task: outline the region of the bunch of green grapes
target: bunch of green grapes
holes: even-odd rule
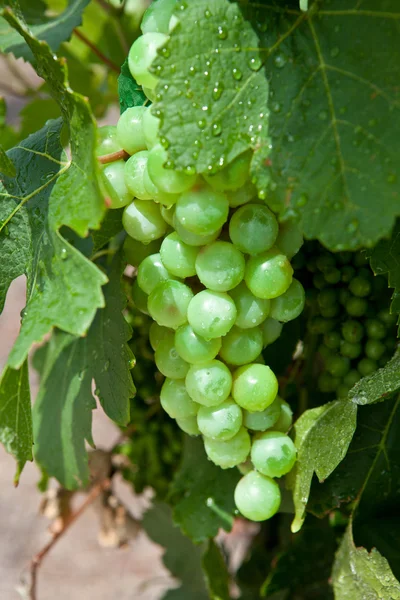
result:
[[[283,323],[295,318],[304,310],[305,294],[302,285],[294,278],[290,259],[300,248],[303,239],[292,225],[280,227],[275,216],[258,196],[248,174],[252,153],[247,151],[217,173],[200,176],[193,172],[175,170],[168,160],[165,141],[159,137],[159,121],[156,104],[152,107],[131,107],[122,114],[116,127],[102,130],[98,154],[116,152],[122,148],[131,157],[108,165],[103,169],[104,186],[108,191],[110,208],[124,207],[123,224],[128,236],[125,243],[126,257],[137,270],[132,293],[136,306],[154,319],[149,334],[158,369],[165,378],[160,394],[161,406],[186,434],[203,436],[205,450],[210,460],[225,470],[240,465],[250,457],[254,468],[241,479],[234,494],[237,507],[248,518],[259,521],[271,517],[280,507],[280,490],[275,480],[290,471],[296,459],[296,448],[286,433],[291,423],[291,410],[278,396],[278,381],[271,369],[263,363],[262,350],[279,336]],[[167,43],[173,2],[160,0],[150,6],[142,23],[143,35],[134,42],[128,56],[129,71],[152,100],[158,78],[149,68],[157,53]]]
[[[306,244],[296,259],[298,266],[306,269],[311,291],[309,297],[312,315],[308,323],[309,332],[322,336],[318,351],[323,363],[323,369],[318,379],[319,391],[326,393],[336,393],[339,398],[346,397],[351,388],[363,377],[373,373],[390,359],[396,346],[395,316],[386,309],[381,309],[385,297],[389,306],[390,298],[386,279],[382,276],[374,277],[364,253],[341,252],[337,254],[329,253],[316,243]]]

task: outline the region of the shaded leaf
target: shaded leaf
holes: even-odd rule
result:
[[[370,375],[360,380],[351,390],[349,394],[350,399],[356,404],[361,405],[371,404],[383,400],[400,389],[400,350],[397,350],[394,356],[386,365]]]
[[[256,164],[265,160],[269,152],[267,99],[268,95],[268,84],[258,49],[259,39],[248,22],[243,17],[238,5],[227,0],[199,0],[185,4],[185,10],[177,12],[180,23],[172,32],[169,40],[152,65],[160,79],[157,89],[160,98],[156,108],[160,111],[161,125],[160,135],[169,143],[169,156],[178,169],[192,169],[204,174],[219,169],[250,148],[256,151],[254,160]],[[259,185],[263,173],[260,165],[253,173]]]
[[[230,600],[229,587],[229,577],[224,559],[220,550],[214,541],[211,538],[208,543],[208,547],[202,558],[202,564],[210,599],[213,600]]]
[[[126,59],[122,65],[120,74],[118,78],[118,88],[120,108],[121,115],[127,108],[144,105],[149,102],[143,92],[141,87],[135,81],[130,72],[128,65],[128,60]]]
[[[233,497],[235,487],[240,477],[237,469],[222,470],[209,461],[205,453],[202,440],[186,436],[182,464],[170,488],[170,499],[174,507],[174,521],[181,527],[182,531],[195,542],[200,542],[216,535],[221,527],[229,531],[233,524],[233,512],[235,508]]]
[[[88,482],[87,454],[85,447],[85,440],[92,444],[91,433],[91,412],[96,406],[92,393],[92,380],[96,382],[96,393],[107,415],[122,426],[129,421],[129,400],[136,391],[130,373],[130,369],[133,356],[126,342],[130,337],[131,331],[123,316],[124,301],[120,287],[120,266],[114,263],[109,282],[105,288],[106,307],[98,312],[85,338],[77,338],[57,331],[34,363],[41,371],[41,382],[38,397],[34,405],[35,459],[48,474],[57,478],[63,486],[69,489],[80,487]]]
[[[181,584],[177,589],[168,590],[163,597],[164,600],[208,600],[209,598],[201,566],[203,554],[206,549],[206,545],[195,545],[181,533],[180,529],[173,524],[171,510],[166,504],[156,503],[145,515],[143,521],[143,527],[152,540],[166,549],[163,559],[165,565],[172,575],[180,580]]]
[[[307,13],[299,10],[298,3],[278,0],[255,2],[242,2],[243,9],[250,18],[261,40],[260,44],[270,85],[270,135],[272,143],[270,173],[273,180],[269,197],[270,206],[282,213],[287,212],[298,217],[305,236],[318,239],[331,250],[371,246],[389,233],[400,211],[400,180],[397,167],[400,150],[400,94],[398,84],[398,65],[400,61],[400,47],[398,43],[398,28],[400,9],[397,0],[365,0],[351,6],[344,0],[325,2],[310,1]],[[264,109],[268,101],[264,95]]]
[[[5,151],[1,145],[0,146],[0,172],[10,177],[15,177],[16,173],[16,170],[14,165],[12,161],[7,155]]]
[[[293,492],[293,499],[295,507],[295,515],[292,525],[292,532],[298,532],[304,522],[306,506],[308,501],[313,474],[315,472],[321,482],[325,480],[336,468],[345,456],[354,433],[356,426],[357,407],[352,403],[344,401],[334,401],[320,407],[308,410],[299,417],[294,426],[295,436],[295,443],[298,454],[296,465],[288,476],[288,486]]]
[[[395,578],[386,559],[374,548],[370,553],[364,548],[355,548],[350,522],[336,556],[332,574],[332,580],[336,600],[400,600],[400,584]]]
[[[118,210],[114,209],[107,212],[105,217],[102,222],[100,229],[92,231],[93,247],[93,252],[96,252],[108,243],[112,238],[123,230],[122,219],[123,209]]]
[[[8,452],[13,455],[18,464],[17,472],[15,478],[15,482],[18,482],[19,476],[27,460],[32,460],[32,426],[31,405],[28,374],[28,365],[25,361],[19,370],[6,368],[0,380],[0,441]]]
[[[70,38],[74,28],[80,25],[84,8],[86,7],[90,0],[69,0],[65,10],[53,17],[48,17],[46,14],[48,6],[43,2],[37,0],[32,4],[31,0],[21,0],[19,4],[22,14],[26,20],[27,24],[35,37],[48,43],[53,52],[56,52],[62,42]],[[21,38],[22,33],[10,28],[9,24],[4,19],[0,19],[0,50],[13,53],[16,58],[23,58],[31,62],[37,59]]]

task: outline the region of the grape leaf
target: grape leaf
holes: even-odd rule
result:
[[[181,528],[196,544],[216,535],[221,527],[229,531],[234,523],[232,515],[235,508],[233,498],[234,489],[240,477],[239,472],[235,469],[222,470],[209,461],[205,453],[202,440],[186,437],[184,446],[183,461],[170,488],[170,499],[174,507],[174,520]]]
[[[130,72],[128,65],[128,60],[126,59],[122,65],[120,74],[118,78],[118,88],[120,108],[121,115],[128,107],[140,106],[148,103],[148,101],[140,86],[135,81]]]
[[[295,516],[291,528],[294,533],[300,530],[304,520],[306,507],[309,496],[313,473],[316,473],[320,482],[326,479],[336,468],[345,456],[354,433],[356,426],[357,408],[355,404],[345,401],[334,401],[325,405],[305,411],[296,422],[294,426],[295,434],[295,443],[298,454],[296,465],[287,478],[288,486],[293,492],[293,499],[295,507]]]
[[[307,510],[318,516],[323,516],[333,508],[340,507],[341,503],[357,502],[358,510],[370,514],[377,509],[377,506],[385,504],[390,495],[393,503],[397,505],[400,498],[400,488],[399,484],[400,462],[398,450],[398,435],[400,424],[399,398],[394,398],[378,404],[360,407],[358,411],[358,422],[356,431],[344,460],[326,481],[321,485],[313,485]],[[336,438],[332,443],[338,443]]]
[[[107,212],[100,229],[92,231],[93,247],[93,252],[95,253],[108,243],[114,236],[123,231],[122,220],[123,209],[115,209]]]
[[[57,212],[57,205],[66,199],[54,193],[57,176],[68,168],[68,163],[64,162],[59,137],[62,124],[60,120],[50,122],[41,130],[27,139],[8,153],[18,169],[16,179],[4,176],[0,190],[0,252],[2,259],[0,266],[0,308],[2,309],[9,284],[18,276],[25,273],[28,279],[27,305],[24,311],[20,334],[10,354],[8,364],[15,369],[21,365],[33,343],[41,340],[55,326],[76,335],[84,334],[92,321],[97,308],[104,304],[101,287],[107,280],[102,272],[63,239],[57,229],[57,222],[54,216]]]
[[[397,0],[365,0],[352,6],[345,0],[333,0],[329,2],[309,2],[308,13],[300,11],[293,2],[277,0],[254,2],[242,2],[243,9],[259,34],[270,85],[270,134],[272,143],[270,173],[273,181],[269,198],[270,206],[277,211],[297,216],[306,238],[318,238],[330,250],[353,249],[364,246],[370,247],[390,232],[400,211],[400,179],[397,174],[400,149],[400,98],[398,84],[398,67],[400,60],[400,46],[398,42],[399,4]],[[268,99],[263,96],[264,110]]]
[[[336,600],[400,600],[400,584],[395,578],[386,559],[374,548],[370,553],[364,548],[357,548],[354,543],[351,526],[351,522],[343,538],[335,560],[332,575],[332,580]]]
[[[229,578],[225,562],[220,550],[213,540],[211,538],[208,543],[208,547],[202,558],[202,563],[204,574],[208,588],[209,596],[212,600],[230,600],[229,587]]]
[[[1,145],[0,146],[0,172],[5,174],[13,178],[16,174],[16,170],[14,165],[12,161],[7,155],[5,151]]]
[[[171,510],[166,504],[156,503],[150,510],[146,512],[143,521],[143,527],[151,539],[166,549],[163,559],[165,565],[173,575],[181,581],[181,586],[172,590],[168,590],[162,600],[208,600],[209,598],[201,566],[203,554],[206,549],[206,544],[195,545],[186,537],[181,532],[173,523]]]
[[[360,380],[352,389],[349,394],[350,399],[355,403],[359,405],[371,404],[383,400],[400,389],[400,350],[397,350],[392,359],[382,368],[370,375]]]
[[[158,77],[156,114],[161,118],[161,135],[169,146],[168,153],[176,168],[205,173],[219,169],[250,148],[256,151],[253,160],[256,164],[265,160],[269,153],[267,100],[268,96],[268,83],[258,48],[259,40],[249,23],[244,20],[238,5],[227,0],[199,0],[181,5],[178,16],[180,23],[172,32],[169,40],[160,51],[152,67]],[[257,182],[262,175],[262,169],[255,169]]]
[[[126,342],[131,337],[131,331],[123,316],[124,300],[120,287],[121,270],[118,263],[114,263],[110,276],[110,281],[105,288],[106,307],[98,312],[85,338],[77,338],[61,332],[55,332],[48,345],[45,360],[40,356],[42,373],[40,389],[33,413],[35,448],[35,459],[48,474],[55,477],[68,489],[74,489],[87,483],[88,478],[87,455],[85,448],[85,440],[92,444],[91,431],[91,412],[96,406],[92,393],[92,380],[96,382],[96,393],[107,415],[122,426],[129,422],[129,399],[135,395],[135,389],[130,373],[130,367],[133,356]]]
[[[373,250],[370,257],[370,264],[372,269],[376,275],[384,274],[388,276],[388,282],[390,287],[395,289],[392,300],[391,309],[391,313],[400,314],[400,221],[398,221],[394,228],[390,239],[386,240],[381,240]]]
[[[28,366],[26,360],[18,371],[8,368],[3,373],[0,383],[0,440],[8,452],[14,456],[17,461],[18,466],[15,478],[15,483],[18,483],[19,476],[26,462],[32,459],[32,427],[31,406],[28,375]]]
[[[46,16],[47,6],[45,3],[36,1],[32,4],[31,0],[21,0],[19,3],[13,2],[20,10],[32,32],[35,37],[48,43],[54,53],[56,52],[62,42],[70,38],[73,29],[81,24],[82,12],[91,0],[69,0],[67,6],[64,11],[53,17]],[[0,18],[0,50],[13,53],[16,58],[23,58],[32,62],[37,59],[20,37],[21,32],[11,29],[6,20]]]

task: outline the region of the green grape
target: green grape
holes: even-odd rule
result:
[[[352,252],[348,251],[343,251],[338,253],[337,252],[336,257],[337,259],[340,263],[345,265],[351,262],[353,257],[353,256]]]
[[[179,281],[169,280],[158,284],[151,293],[148,300],[148,310],[153,319],[160,325],[175,329],[187,322],[187,313],[189,304],[194,295],[189,287]]]
[[[328,308],[336,305],[338,301],[336,291],[332,288],[327,288],[322,290],[318,293],[317,300],[318,304],[320,308]]]
[[[342,383],[342,384],[339,385],[337,389],[337,397],[340,399],[347,399],[350,389],[349,387]]]
[[[148,296],[141,289],[138,285],[136,279],[132,285],[131,295],[133,302],[138,310],[145,314],[149,314],[148,307]]]
[[[334,257],[332,255],[328,254],[322,254],[316,258],[316,266],[321,272],[325,273],[325,272],[330,270],[336,266],[336,261]]]
[[[159,206],[155,203],[143,200],[136,200],[125,208],[122,219],[123,226],[127,233],[134,239],[146,244],[163,236],[167,229],[167,225],[161,215]]]
[[[279,231],[278,223],[274,215],[266,206],[257,204],[246,204],[235,211],[230,221],[229,228],[229,234],[233,243],[241,252],[253,255],[259,254],[268,250],[273,246]]]
[[[176,422],[180,428],[182,430],[189,435],[194,436],[200,435],[200,431],[198,427],[197,421],[197,417],[188,417],[186,418],[178,418],[177,417]]]
[[[119,151],[122,149],[121,145],[118,140],[117,135],[117,130],[116,126],[104,126],[98,128],[97,133],[98,139],[96,149],[96,156],[102,156],[114,153]]]
[[[236,190],[231,191],[227,194],[230,208],[235,208],[245,204],[251,200],[257,197],[257,190],[253,183],[248,179],[245,184],[241,187]]]
[[[154,33],[146,33],[135,40],[130,49],[128,56],[128,64],[131,74],[138,84],[152,90],[156,87],[158,80],[149,70],[157,54],[158,49],[164,46],[169,37],[162,33],[152,32]]]
[[[245,462],[238,465],[237,464],[237,468],[242,475],[244,475],[248,473],[253,470],[253,467],[250,460],[248,458]]]
[[[332,349],[337,349],[340,347],[341,343],[341,337],[339,333],[335,331],[327,332],[324,336],[324,343],[327,348]]]
[[[335,323],[333,319],[325,318],[318,316],[312,318],[308,324],[308,328],[311,333],[316,334],[324,334],[329,332],[335,328]]]
[[[220,350],[221,346],[221,338],[219,337],[210,340],[206,340],[197,334],[189,324],[186,324],[179,328],[175,334],[175,346],[180,356],[189,363],[194,364],[202,363],[214,359]]]
[[[357,370],[353,369],[352,369],[345,375],[343,379],[343,383],[350,388],[352,388],[361,378],[360,374]]]
[[[281,399],[280,406],[281,410],[280,415],[273,427],[275,431],[279,431],[285,433],[288,431],[292,424],[293,413],[289,404],[285,401]]]
[[[281,414],[281,404],[282,400],[277,396],[271,405],[267,407],[264,411],[252,412],[244,411],[243,416],[243,423],[246,428],[255,431],[264,431],[274,426]]]
[[[208,175],[204,175],[204,177],[209,184],[217,191],[236,190],[245,184],[249,177],[249,169],[252,156],[252,152],[248,151],[240,155],[224,168],[214,174]]]
[[[346,283],[350,282],[353,278],[354,277],[356,272],[354,268],[350,265],[345,265],[341,270],[341,280]]]
[[[251,443],[249,434],[245,428],[241,427],[236,435],[225,441],[212,439],[204,436],[204,445],[207,456],[212,462],[223,469],[231,468],[236,466],[241,463],[245,462],[250,452]]]
[[[330,307],[322,308],[320,309],[320,313],[322,317],[327,318],[331,318],[337,316],[340,311],[340,307],[339,304],[337,304]]]
[[[186,377],[186,386],[189,396],[196,402],[205,406],[217,406],[226,400],[230,393],[232,385],[232,377],[230,372],[226,365],[220,361],[216,360],[212,360],[198,365],[191,365]]]
[[[199,429],[203,435],[209,438],[226,441],[230,439],[237,434],[241,427],[242,423],[242,410],[233,400],[228,398],[226,401],[215,407],[201,406],[198,412],[197,419]]]
[[[305,302],[305,292],[303,286],[297,279],[293,279],[288,289],[281,295],[271,301],[270,316],[278,321],[287,322],[296,318],[300,315],[304,308]]]
[[[192,187],[196,180],[196,175],[189,175],[185,173],[176,171],[171,168],[168,168],[168,156],[166,150],[160,145],[158,144],[149,151],[147,167],[149,177],[157,188],[162,192],[166,192],[169,194],[179,194]]]
[[[358,276],[350,280],[349,288],[351,292],[354,296],[361,297],[365,297],[369,295],[371,291],[371,282],[366,279],[362,277]]]
[[[120,146],[130,155],[142,150],[146,150],[146,143],[143,131],[142,120],[145,113],[148,109],[143,106],[134,106],[126,109],[121,115],[117,124],[117,136]]]
[[[174,275],[183,278],[194,276],[196,272],[195,264],[198,253],[198,248],[186,244],[182,241],[177,233],[174,232],[170,234],[163,240],[160,251],[161,259],[166,268]]]
[[[367,299],[356,297],[353,296],[348,299],[345,306],[347,312],[350,316],[359,317],[363,316],[366,312],[368,307]]]
[[[167,34],[169,31],[169,24],[176,4],[176,0],[156,0],[151,3],[144,13],[140,26],[143,34],[156,32],[159,33],[163,33]]]
[[[149,339],[151,347],[155,351],[160,343],[166,339],[170,338],[171,334],[174,335],[174,331],[166,327],[158,325],[156,322],[152,322],[150,326],[149,333]]]
[[[263,347],[263,336],[261,328],[257,327],[246,329],[241,329],[235,326],[222,338],[222,343],[220,355],[225,362],[232,365],[243,365],[253,361],[261,354]]]
[[[150,89],[145,86],[142,87],[143,92],[148,99],[152,102],[156,102],[156,97],[157,95],[155,89]]]
[[[196,416],[199,408],[199,405],[194,402],[187,393],[184,379],[173,379],[167,378],[162,386],[160,394],[160,401],[163,408],[171,418],[186,418]]]
[[[362,347],[360,343],[359,342],[355,343],[348,342],[347,340],[342,340],[340,346],[340,351],[342,355],[351,359],[354,359],[359,357],[362,351]]]
[[[166,339],[160,342],[155,352],[155,362],[158,369],[164,376],[173,379],[181,379],[185,378],[189,369],[189,364],[180,357],[174,345],[174,335],[172,334],[172,339]]]
[[[343,377],[350,369],[350,360],[345,356],[333,356],[326,361],[326,367],[329,373],[334,377]]]
[[[140,287],[146,294],[150,294],[159,283],[170,279],[174,279],[162,263],[159,253],[148,256],[148,257],[143,260],[138,269],[137,274],[137,280]]]
[[[162,205],[160,207],[160,212],[163,218],[167,223],[169,226],[173,227],[175,208],[174,206],[167,207]]]
[[[359,362],[357,366],[359,373],[364,377],[369,375],[375,372],[378,368],[377,362],[374,360],[370,358],[364,358],[359,361]]]
[[[268,366],[255,363],[242,366],[235,370],[233,377],[232,395],[234,400],[243,408],[251,412],[257,412],[262,411],[272,404],[277,395],[278,389],[278,382],[272,370]]]
[[[384,353],[386,349],[384,344],[380,341],[375,339],[371,339],[366,342],[364,349],[366,356],[371,359],[376,361],[380,359]]]
[[[147,165],[143,173],[143,180],[144,186],[147,192],[154,201],[163,205],[167,207],[172,207],[176,202],[179,194],[170,194],[162,191],[154,184],[149,175]]]
[[[366,323],[366,329],[368,337],[372,339],[377,339],[377,340],[385,338],[387,334],[387,330],[385,326],[382,322],[377,319],[368,319]]]
[[[334,355],[334,354],[331,349],[329,349],[326,345],[322,344],[321,344],[317,350],[319,354],[324,360],[325,362]]]
[[[145,110],[143,114],[142,123],[143,134],[148,151],[149,150],[160,142],[158,138],[160,123],[160,119],[153,115],[150,107]]]
[[[132,202],[133,198],[132,194],[127,187],[124,178],[124,172],[125,162],[121,160],[106,164],[101,173],[102,184],[104,185],[105,191],[108,197],[108,207],[112,209],[117,209],[125,206]]]
[[[341,273],[339,269],[335,268],[331,269],[328,269],[324,271],[324,277],[326,282],[330,284],[335,284],[339,282],[341,278]]]
[[[281,333],[283,326],[281,323],[272,318],[267,318],[264,322],[262,327],[263,335],[263,346],[264,348],[276,341],[279,337]]]
[[[319,272],[318,272],[313,275],[313,286],[317,289],[322,290],[327,287],[327,283],[323,274]]]
[[[334,377],[328,372],[324,372],[319,376],[318,381],[318,386],[320,391],[324,393],[330,393],[335,392],[337,388],[340,383],[340,378]]]
[[[124,242],[123,247],[123,251],[126,262],[135,267],[138,267],[143,260],[149,255],[157,253],[159,250],[161,241],[159,239],[153,241],[148,244],[144,244],[138,241],[127,235]]]
[[[280,223],[278,236],[275,242],[275,244],[284,255],[289,259],[293,258],[299,251],[303,243],[303,237],[300,229],[297,224],[292,221],[287,221],[281,225]]]
[[[290,472],[293,467],[296,460],[296,448],[292,440],[286,435],[280,432],[274,431],[269,431],[257,435],[253,440],[251,451],[251,460],[256,470],[269,477],[280,477]]]
[[[133,196],[142,200],[147,200],[151,199],[151,195],[147,191],[144,184],[143,174],[147,164],[148,151],[140,151],[130,157],[125,164],[124,175],[126,186]]]
[[[360,342],[364,334],[364,330],[362,325],[358,321],[352,320],[347,320],[342,326],[342,334],[345,340],[352,343]]]
[[[231,329],[235,322],[237,313],[235,305],[232,299],[226,293],[203,290],[194,296],[188,308],[188,320],[194,331],[199,335],[207,339],[211,339],[218,338],[226,334]]]
[[[339,301],[344,307],[351,296],[351,294],[347,288],[343,288],[339,290]]]
[[[235,503],[238,509],[243,516],[253,521],[257,522],[266,520],[275,515],[279,508],[281,500],[281,495],[279,486],[274,480],[261,474],[253,470],[243,476],[237,484],[234,495]]]
[[[366,254],[365,251],[359,251],[354,255],[353,262],[356,267],[362,267],[368,263],[368,259]]]
[[[239,250],[231,243],[223,241],[216,241],[201,249],[196,257],[195,267],[198,278],[204,286],[213,291],[224,292],[228,291],[235,287],[242,281],[245,270],[245,261],[243,256]]]
[[[236,325],[241,328],[244,329],[252,328],[263,323],[269,313],[270,307],[270,300],[258,298],[252,294],[243,281],[239,285],[229,291],[229,294],[234,301],[237,310]]]
[[[173,226],[177,233],[184,243],[191,246],[204,246],[212,242],[219,237],[221,231],[220,229],[213,233],[209,235],[200,235],[190,232],[178,222],[174,213]]]
[[[397,316],[393,314],[391,314],[389,309],[382,309],[377,315],[380,320],[388,327],[393,326],[395,325],[397,320]]]
[[[288,259],[276,248],[274,247],[269,250],[257,256],[250,257],[247,263],[245,273],[245,282],[252,293],[256,296],[265,299],[270,299],[278,297],[288,289],[292,281],[293,270]]]
[[[204,187],[200,189],[194,189],[186,192],[181,195],[177,202],[175,215],[178,222],[186,229],[190,232],[199,235],[211,235],[221,228],[224,224],[228,216],[229,206],[227,197],[222,192],[217,192],[208,187]]]

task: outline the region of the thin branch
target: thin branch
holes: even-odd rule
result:
[[[75,28],[74,33],[83,43],[87,45],[98,58],[111,69],[120,75],[120,67],[102,53],[100,49],[91,42],[82,32]]]
[[[110,486],[110,479],[105,479],[93,487],[92,489],[82,504],[77,511],[73,513],[65,523],[63,528],[59,532],[55,533],[52,539],[44,546],[42,550],[37,553],[32,560],[30,566],[30,575],[31,577],[29,593],[29,600],[37,600],[37,573],[44,558],[56,543],[65,533],[69,528],[95,500],[102,492]]]
[[[110,163],[115,162],[122,159],[124,160],[128,159],[130,155],[125,151],[123,150],[119,150],[119,151],[98,157],[99,162],[102,164],[106,164]]]

